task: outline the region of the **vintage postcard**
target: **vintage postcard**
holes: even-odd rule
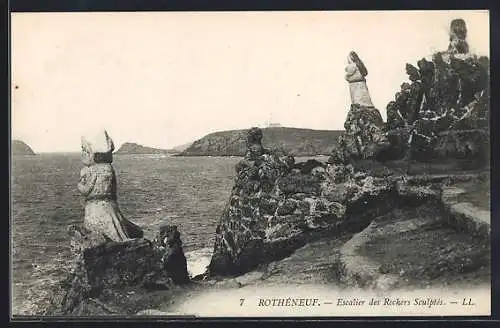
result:
[[[309,317],[490,315],[490,129],[489,11],[357,11],[16,13],[11,14],[11,316],[84,316]]]

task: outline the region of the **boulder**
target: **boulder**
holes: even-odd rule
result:
[[[126,290],[160,290],[169,289],[175,284],[182,284],[189,282],[186,261],[181,245],[180,234],[176,226],[165,225],[161,227],[156,239],[152,242],[146,239],[140,238],[119,242],[111,241],[102,235],[88,230],[83,227],[75,225],[68,228],[71,238],[71,248],[74,260],[68,264],[68,276],[61,282],[59,286],[55,286],[50,308],[46,312],[50,315],[100,315],[120,313],[120,309],[116,309],[103,299],[125,297]]]

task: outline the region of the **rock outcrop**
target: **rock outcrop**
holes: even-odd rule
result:
[[[11,147],[12,156],[13,155],[35,155],[35,152],[24,142],[20,140],[12,140]]]
[[[72,225],[68,229],[71,240],[70,244],[73,257],[67,268],[68,272],[67,278],[54,288],[54,295],[46,315],[86,315],[133,314],[116,304],[122,303],[131,294],[145,294],[153,291],[170,290],[176,285],[183,285],[190,282],[187,269],[186,259],[182,250],[180,234],[176,226],[165,225],[161,227],[156,238],[152,241],[142,238],[131,239],[120,242],[111,241],[104,235],[89,230],[82,226]]]
[[[329,165],[313,160],[297,164],[292,156],[282,155],[263,149],[254,144],[253,149],[260,149],[260,155],[244,159],[236,165],[237,175],[230,199],[223,212],[216,230],[216,238],[213,255],[209,268],[209,275],[232,275],[246,272],[261,264],[285,257],[304,244],[321,236],[337,234],[340,230],[366,224],[373,216],[391,206],[394,186],[391,180],[369,176],[361,172],[356,172],[352,166],[336,165]],[[249,131],[250,137],[258,130],[252,129]],[[254,151],[248,152],[255,155]]]
[[[489,79],[489,59],[471,54],[466,39],[467,30],[464,20],[456,19],[450,23],[450,42],[448,50],[433,54],[431,62],[423,58],[417,62],[417,67],[407,63],[406,69],[410,82],[403,83],[394,100],[387,105],[387,126],[390,148],[388,152],[393,159],[406,157],[422,161],[442,159],[466,158],[486,164],[489,160],[489,104],[490,100]]]
[[[69,231],[71,238],[71,247],[73,254],[73,258],[67,279],[61,283],[60,290],[55,295],[48,313],[52,315],[92,315],[112,313],[120,309],[111,310],[104,299],[110,295],[120,295],[121,291],[126,288],[153,289],[167,289],[175,283],[163,268],[161,251],[151,242],[142,238],[133,239],[121,242],[110,241],[104,236],[88,230],[80,226],[70,226]]]

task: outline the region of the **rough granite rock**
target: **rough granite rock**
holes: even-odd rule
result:
[[[383,159],[383,151],[388,147],[389,143],[384,132],[384,123],[379,111],[374,107],[361,106],[358,104],[352,104],[344,124],[345,130],[345,134],[339,142],[339,148],[335,151],[342,153],[342,157],[347,161],[359,159],[369,159],[378,158]],[[338,163],[335,158],[332,162]]]
[[[424,58],[417,62],[417,67],[407,63],[406,68],[410,83],[402,83],[400,91],[396,93],[395,101],[391,101],[387,106],[387,122],[386,126],[390,146],[386,153],[393,159],[404,157],[424,161],[450,157],[463,157],[465,151],[472,160],[478,157],[487,157],[488,150],[483,146],[483,138],[477,136],[486,135],[489,140],[489,104],[490,100],[489,79],[489,58],[479,57],[469,52],[466,37],[467,31],[465,21],[456,18],[450,25],[450,44],[447,51],[434,53],[430,62]],[[456,133],[450,131],[461,131],[463,130],[478,130],[473,133]],[[453,141],[466,144],[449,147]],[[472,151],[464,150],[471,147]]]
[[[250,271],[258,265],[288,256],[292,252],[306,243],[320,236],[339,233],[340,229],[356,227],[368,223],[370,219],[391,207],[394,196],[394,184],[391,180],[369,176],[354,172],[352,166],[329,165],[316,161],[295,164],[290,156],[279,157],[272,153],[268,153],[259,156],[252,161],[244,159],[236,166],[237,176],[228,202],[220,218],[217,228],[213,255],[209,267],[208,275],[236,275]]]
[[[123,290],[130,288],[143,289],[144,291],[169,289],[175,284],[181,284],[189,282],[185,258],[181,246],[180,235],[176,227],[168,226],[163,226],[158,235],[165,238],[158,238],[153,242],[142,238],[132,239],[121,242],[110,241],[103,236],[90,231],[80,226],[71,226],[68,230],[71,235],[71,246],[74,260],[68,264],[69,275],[60,285],[56,287],[50,308],[45,312],[50,315],[101,315],[117,313],[122,314],[119,309],[114,309],[101,298],[106,297],[122,297]],[[167,239],[167,248],[161,246],[161,241]]]

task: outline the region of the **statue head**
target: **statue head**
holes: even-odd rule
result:
[[[114,144],[112,139],[108,134],[106,130],[102,130],[95,134],[87,136],[81,138],[82,162],[86,165],[91,165],[95,163],[112,163],[112,153],[114,150]]]
[[[160,227],[159,237],[160,241],[159,239],[160,244],[164,247],[172,246],[172,245],[180,243],[180,233],[178,230],[176,225],[164,225]]]
[[[411,64],[407,63],[405,67],[406,72],[409,77],[410,81],[414,82],[419,80],[421,78],[419,70],[414,66]]]
[[[362,76],[367,76],[368,74],[367,68],[366,68],[364,64],[359,57],[355,51],[351,51],[349,54],[348,59],[348,63],[351,64],[355,64],[358,70]]]
[[[365,81],[365,77],[368,73],[366,67],[355,52],[351,51],[347,58],[347,65],[345,69],[345,79],[350,83],[356,82]]]
[[[247,145],[253,145],[258,144],[260,145],[262,141],[263,136],[262,131],[260,128],[256,127],[251,127],[247,132],[247,138],[246,136],[247,141]]]
[[[465,40],[467,35],[467,30],[465,21],[462,19],[454,19],[451,21],[450,28],[450,33],[449,31],[450,37],[450,42],[454,39],[458,39]]]
[[[469,52],[469,48],[468,44],[466,40],[467,33],[466,22],[462,19],[453,19],[450,25],[450,31],[449,33],[450,37],[449,41],[450,41],[449,49],[448,50],[452,53],[461,54],[465,54]]]

